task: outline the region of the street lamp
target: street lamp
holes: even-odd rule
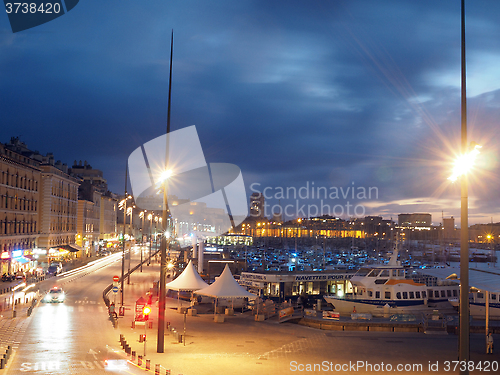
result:
[[[468,211],[468,189],[467,172],[471,170],[480,147],[476,145],[472,150],[468,151],[467,130],[467,110],[466,87],[466,60],[465,37],[465,0],[461,0],[461,5],[461,155],[456,161],[452,176],[448,179],[455,182],[460,176],[461,184],[461,235],[460,258],[460,279],[459,318],[459,362],[468,364],[470,356],[469,297],[469,256]],[[468,365],[462,370],[460,370],[460,374],[469,374]]]
[[[139,216],[142,220],[141,227],[141,247],[140,251],[141,255],[140,264],[140,272],[143,272],[143,248],[144,230],[144,218],[146,210],[139,212]]]
[[[127,204],[127,200],[133,198],[127,194],[128,173],[128,169],[126,166],[125,183],[125,192],[124,199],[120,201],[118,207],[124,211],[124,218],[122,236],[123,243],[122,244],[122,256],[121,279],[121,288],[120,297],[121,295],[120,302],[121,306],[123,306],[124,294],[124,278],[125,246],[126,248],[125,239],[125,228],[126,224]]]
[[[149,214],[148,217],[148,218],[150,222],[149,227],[150,231],[149,242],[149,253],[148,262],[148,266],[150,265],[151,257],[152,238],[152,222],[153,214]]]
[[[133,223],[132,225],[133,217],[133,209],[137,207],[133,204],[132,206],[128,208],[127,213],[129,212],[130,216],[130,225],[129,229],[130,233],[130,247],[128,255],[129,262],[128,263],[128,269],[127,284],[130,284],[130,265],[131,261],[132,245],[132,238],[136,238],[135,237],[133,233]]]
[[[168,168],[169,139],[170,127],[171,101],[172,73],[173,49],[173,31],[172,29],[171,40],[170,63],[169,88],[168,101],[166,137],[167,142],[166,146],[165,165],[165,169],[162,175],[163,198],[162,217],[162,229],[160,255],[160,276],[159,301],[158,326],[157,349],[157,353],[163,353],[164,351],[165,312],[166,292],[166,265],[167,239],[165,235],[168,215],[167,182],[172,173]]]

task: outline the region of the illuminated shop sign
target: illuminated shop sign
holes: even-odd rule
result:
[[[0,257],[2,259],[9,259],[10,257],[9,252],[2,252],[1,256]]]
[[[12,257],[14,258],[18,258],[23,256],[23,250],[15,250],[13,251],[12,252]]]

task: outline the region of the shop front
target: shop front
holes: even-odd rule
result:
[[[273,273],[262,273],[242,272],[240,278],[240,284],[247,287],[249,291],[258,295],[275,300],[280,301],[291,299],[296,299],[300,296],[314,296],[319,297],[324,295],[352,293],[352,287],[349,281],[355,272],[333,271],[306,273],[297,272]]]

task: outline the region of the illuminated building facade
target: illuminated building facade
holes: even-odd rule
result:
[[[39,163],[0,144],[0,260],[0,273],[13,273],[29,265],[32,260],[32,251],[37,241],[39,228],[39,218],[38,214],[39,208],[41,171]]]
[[[431,214],[427,213],[413,213],[409,214],[398,214],[398,224],[400,228],[404,229],[427,230],[431,230],[432,219]]]

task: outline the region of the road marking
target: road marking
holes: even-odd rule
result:
[[[21,365],[20,371],[22,372],[41,371],[60,370],[60,362],[56,361],[49,361],[45,362],[25,363],[23,363]]]

